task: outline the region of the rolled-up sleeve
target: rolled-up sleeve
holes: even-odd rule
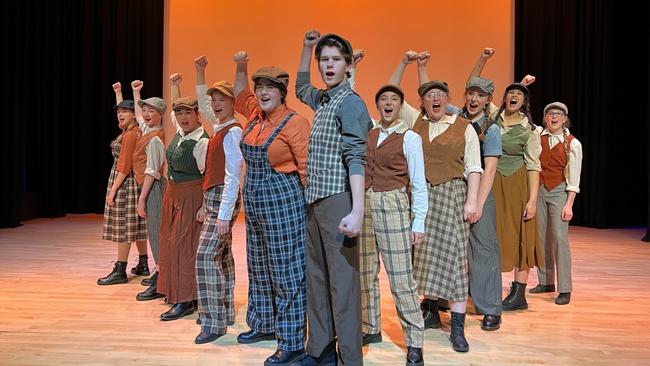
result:
[[[581,143],[575,138],[570,142],[570,148],[568,160],[565,170],[566,186],[566,191],[572,191],[578,193],[580,192],[579,185],[580,183],[581,165],[583,155]]]
[[[212,102],[211,98],[207,93],[208,87],[204,84],[200,84],[196,86],[196,96],[198,101],[199,111],[206,119],[212,123],[216,123],[217,119],[212,108]]]
[[[541,172],[541,166],[540,157],[542,148],[541,146],[540,129],[535,129],[529,136],[524,151],[524,159],[526,167],[528,171],[536,171]]]
[[[348,167],[349,175],[364,175],[364,170],[366,161],[365,157],[366,147],[366,140],[369,128],[372,128],[372,122],[364,102],[356,94],[352,94],[344,99],[336,115],[341,127],[341,144],[343,160],[344,164]]]
[[[244,130],[245,129],[254,116],[261,114],[261,110],[255,96],[249,88],[244,89],[235,99],[234,107],[237,112],[241,114],[246,118],[247,122],[244,126]]]
[[[310,72],[298,72],[297,75],[295,87],[296,91],[296,96],[300,101],[309,106],[312,110],[316,111],[319,107],[318,102],[321,91],[312,85],[310,79]]]
[[[161,139],[156,136],[150,140],[146,148],[146,153],[147,159],[146,163],[145,174],[151,176],[157,180],[159,180],[161,177],[160,171],[165,161],[165,148],[163,143]]]
[[[477,173],[482,174],[483,170],[481,166],[480,144],[475,130],[471,124],[468,124],[464,135],[465,139],[464,162],[465,165],[464,176],[467,177],[472,173]]]

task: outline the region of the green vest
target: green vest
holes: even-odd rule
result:
[[[202,175],[198,168],[196,161],[193,155],[193,151],[197,141],[190,139],[177,144],[181,137],[180,133],[176,133],[166,152],[166,156],[168,167],[168,179],[172,182],[180,183],[193,180],[202,179]],[[200,138],[208,138],[208,134],[204,132]]]
[[[501,136],[502,147],[503,153],[498,161],[497,170],[502,176],[509,176],[521,168],[525,164],[524,155],[528,139],[532,131],[529,127],[525,127],[520,124],[514,126],[507,132]],[[499,116],[496,121],[500,128],[503,128],[503,120],[501,116]]]

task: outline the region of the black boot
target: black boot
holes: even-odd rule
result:
[[[126,270],[127,262],[117,261],[114,266],[112,272],[106,276],[97,280],[97,285],[108,285],[128,283],[128,279],[126,274]]]
[[[406,366],[423,366],[424,364],[422,353],[422,348],[412,347],[410,345],[407,349]]]
[[[421,308],[424,321],[425,329],[432,329],[441,328],[441,324],[440,319],[438,308],[438,300],[423,299],[425,300],[421,304]]]
[[[502,302],[502,307],[503,311],[507,311],[527,309],[528,305],[525,296],[525,289],[527,285],[514,281],[512,281],[510,292],[507,296]]]
[[[157,281],[158,271],[155,271],[150,277],[142,279],[141,281],[141,285],[148,287],[152,285],[155,282],[153,281]]]
[[[465,337],[464,330],[466,313],[456,313],[452,311],[451,314],[451,329],[450,340],[452,344],[453,349],[458,352],[467,352],[469,349],[469,345]]]
[[[148,255],[144,254],[146,255],[139,255],[139,260],[137,265],[131,269],[131,273],[137,275],[149,276],[150,275],[150,271],[148,265]]]
[[[151,277],[152,279],[151,284],[145,291],[141,292],[136,295],[136,300],[140,301],[144,301],[153,300],[159,298],[164,297],[164,295],[157,292],[157,285],[158,271]]]

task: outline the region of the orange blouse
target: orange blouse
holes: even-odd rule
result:
[[[278,172],[288,174],[298,171],[303,186],[306,186],[306,169],[309,137],[311,128],[308,120],[298,114],[294,114],[269,147],[268,154],[269,164]],[[261,110],[255,96],[249,88],[239,94],[235,100],[235,110],[246,117],[247,121],[244,126],[244,132],[255,119],[261,119],[243,139],[243,142],[250,145],[262,145],[270,136],[275,129],[284,119],[290,113],[294,111],[283,104],[267,115]]]

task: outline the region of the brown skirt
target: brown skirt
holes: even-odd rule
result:
[[[196,255],[202,224],[195,219],[197,212],[201,206],[203,197],[200,179],[186,182],[178,183],[169,182],[164,193],[160,231],[160,256],[158,286],[157,292],[167,295],[167,302],[173,304],[190,301],[196,299],[196,276],[195,271]]]
[[[498,172],[495,176],[492,191],[494,195],[496,206],[496,229],[501,251],[501,272],[511,272],[515,267],[521,270],[528,269],[543,265],[544,261],[543,253],[538,233],[536,217],[527,221],[523,221],[523,214],[529,195],[527,168],[523,166],[510,176],[504,176]]]

